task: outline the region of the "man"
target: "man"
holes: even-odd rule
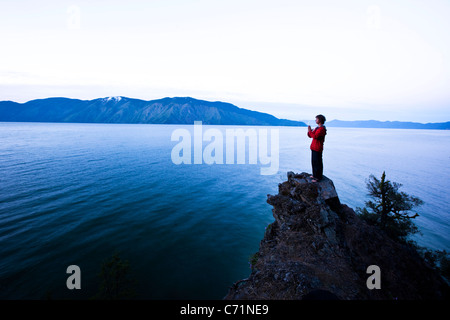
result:
[[[326,118],[320,114],[315,117],[316,124],[319,126],[312,130],[308,124],[308,131],[307,136],[313,139],[310,147],[312,154],[311,160],[312,166],[312,182],[317,182],[322,179],[323,175],[323,160],[322,158],[323,146],[325,139],[326,132],[326,128],[324,125]]]

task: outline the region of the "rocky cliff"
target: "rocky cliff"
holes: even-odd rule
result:
[[[289,172],[287,181],[279,184],[279,193],[275,195],[268,195],[268,203],[273,206],[273,214],[275,221],[267,228],[259,250],[252,260],[252,271],[249,278],[238,281],[231,287],[225,299],[334,299],[349,300],[372,299],[443,299],[448,298],[449,289],[446,283],[436,271],[426,264],[414,248],[393,241],[377,228],[368,225],[355,214],[354,210],[341,203],[332,181],[326,177],[318,183],[312,183],[308,173],[296,174]],[[372,273],[367,273],[367,268],[372,265],[380,267],[380,289],[369,289],[366,282]]]

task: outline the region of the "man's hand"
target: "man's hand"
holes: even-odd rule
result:
[[[312,131],[311,128],[310,124],[309,126],[308,124],[308,131]]]

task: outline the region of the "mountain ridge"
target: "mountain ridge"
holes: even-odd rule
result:
[[[89,100],[61,97],[55,97],[36,99],[21,103],[8,100],[0,102],[0,121],[11,122],[68,122],[91,123],[138,123],[161,124],[191,124],[195,121],[201,121],[205,124],[216,125],[257,125],[280,126],[303,126],[314,121],[281,119],[270,114],[242,108],[227,102],[202,100],[191,97],[167,97],[151,100],[145,100],[120,96],[111,96]],[[348,121],[335,119],[326,122],[326,126],[331,127],[362,128],[424,129],[450,130],[450,121],[438,123],[428,123],[393,121],[365,120]]]
[[[149,101],[119,96],[85,100],[57,97],[32,100],[24,103],[19,103],[11,101],[0,101],[0,121],[15,122],[65,122],[88,123],[137,123],[160,124],[192,124],[196,121],[201,121],[207,125],[257,125],[280,126],[307,126],[303,122],[285,119],[281,119],[266,113],[240,108],[230,103],[218,101],[209,101],[201,100],[190,97],[167,97]]]

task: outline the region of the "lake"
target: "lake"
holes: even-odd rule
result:
[[[271,206],[266,203],[267,194],[276,194],[288,171],[311,172],[309,145],[311,141],[306,135],[306,127],[239,127],[256,130],[279,130],[279,168],[275,175],[261,175],[261,164],[174,164],[170,154],[177,142],[171,140],[172,133],[180,128],[192,131],[192,125],[20,123],[3,123],[0,130],[0,299],[85,299],[96,295],[100,282],[99,274],[103,262],[116,252],[130,264],[130,276],[136,281],[136,299],[220,299],[226,296],[229,285],[250,275],[248,257],[257,251],[267,225],[273,221]],[[420,245],[439,250],[450,250],[450,218],[448,189],[450,185],[450,131],[430,130],[334,128],[329,126],[324,149],[324,175],[332,179],[342,202],[353,208],[362,207],[368,199],[365,183],[371,173],[378,177],[385,171],[388,179],[404,184],[400,190],[420,198],[426,203],[418,209],[419,215],[415,222],[423,234],[412,238]],[[81,290],[66,289],[67,267],[74,264],[81,268]],[[232,126],[203,126],[203,130],[213,128],[223,132]]]

